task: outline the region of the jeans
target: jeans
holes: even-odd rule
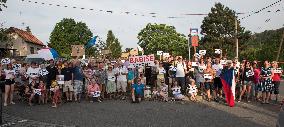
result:
[[[176,77],[176,80],[179,86],[181,86],[182,90],[182,94],[185,94],[186,85],[185,84],[185,77]]]

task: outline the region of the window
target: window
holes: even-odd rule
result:
[[[30,53],[33,54],[34,54],[34,47],[30,47]]]

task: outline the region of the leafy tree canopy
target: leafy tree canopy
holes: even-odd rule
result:
[[[149,23],[148,25],[139,32],[138,37],[139,40],[138,45],[145,50],[145,54],[156,54],[156,51],[162,51],[171,53],[173,55],[178,56],[182,56],[187,58],[188,54],[188,45],[187,41],[186,36],[177,32],[174,26],[169,26],[165,24],[153,24]]]
[[[55,25],[55,27],[51,33],[50,40],[50,44],[49,42],[48,46],[53,48],[62,56],[70,56],[71,54],[71,45],[85,45],[93,36],[92,32],[90,30],[86,24],[82,22],[77,22],[73,19],[69,18],[65,18]],[[93,53],[96,51],[87,51],[90,50],[95,50],[95,48],[90,48],[86,49],[86,55],[90,56],[94,56],[95,55],[91,53]]]
[[[110,50],[111,52],[110,56],[112,57],[110,58],[119,58],[121,56],[122,50],[122,46],[119,41],[115,36],[111,30],[109,30],[107,35],[106,44],[106,49]]]

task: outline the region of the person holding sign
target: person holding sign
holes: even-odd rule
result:
[[[64,67],[61,72],[62,75],[64,75],[64,82],[63,93],[65,93],[67,101],[67,102],[72,101],[73,93],[74,89],[73,82],[74,77],[73,70],[73,65],[72,63],[68,63],[66,60],[64,63]]]
[[[281,74],[284,72],[280,69],[282,68],[278,68],[278,63],[275,61],[272,62],[272,67],[274,74],[274,76],[272,78],[272,82],[274,85],[274,90],[276,104],[278,102],[279,88],[281,78]]]
[[[116,91],[116,87],[115,80],[116,80],[115,73],[112,67],[113,66],[108,66],[107,77],[108,80],[107,81],[106,91],[110,98],[111,98]]]
[[[207,65],[206,69],[204,70],[204,74],[205,84],[204,82],[206,92],[207,94],[207,98],[210,103],[211,99],[211,95],[210,91],[212,90],[215,98],[216,96],[216,92],[214,91],[213,78],[215,74],[214,69],[213,70],[210,62],[208,62]]]
[[[87,92],[89,97],[92,98],[90,102],[91,102],[91,103],[95,101],[99,102],[103,102],[100,100],[100,92],[101,94],[100,88],[95,79],[93,78],[88,86],[87,90],[89,90]]]
[[[14,86],[15,84],[15,70],[13,70],[12,65],[13,64],[7,64],[7,69],[4,69],[5,75],[6,76],[5,79],[5,91],[4,102],[4,106],[7,106],[8,104],[8,98],[11,99],[9,100],[10,104],[16,104],[13,101]]]
[[[157,80],[157,88],[160,88],[162,85],[161,81],[164,81],[164,76],[165,78],[166,71],[163,66],[162,63],[159,63],[159,66],[157,70],[158,71]]]
[[[269,100],[270,94],[273,90],[273,87],[272,78],[274,75],[274,73],[269,65],[269,62],[266,60],[264,63],[264,67],[261,68],[261,75],[260,73],[261,79],[261,83],[262,99],[262,104],[269,104]]]
[[[242,72],[242,77],[243,75],[242,81],[243,87],[242,85],[242,90],[240,94],[238,102],[240,102],[245,92],[248,94],[246,94],[247,96],[247,102],[250,102],[249,99],[251,93],[249,92],[251,92],[251,88],[254,75],[254,71],[249,61],[246,61],[243,69],[241,72]]]

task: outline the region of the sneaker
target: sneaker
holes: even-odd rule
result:
[[[12,101],[11,104],[15,105],[14,104],[16,103]]]
[[[100,103],[103,101],[99,100],[97,101]]]
[[[7,103],[4,103],[5,108],[7,105]]]

